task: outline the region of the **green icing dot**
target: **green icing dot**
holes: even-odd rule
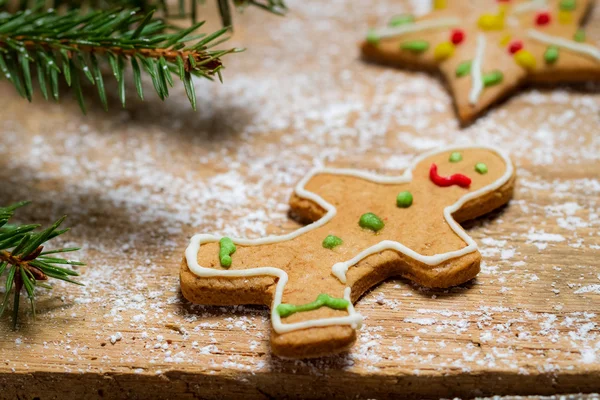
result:
[[[402,43],[400,47],[402,50],[406,50],[417,53],[421,53],[429,49],[429,42],[422,40],[413,40],[411,41],[407,41]]]
[[[328,249],[332,249],[342,244],[343,243],[342,239],[336,236],[332,235],[329,235],[323,240],[322,245],[323,247]]]
[[[465,76],[470,73],[471,69],[472,61],[462,61],[457,67],[455,73],[457,77],[461,77]]]
[[[369,229],[376,232],[384,228],[384,223],[379,217],[372,213],[365,213],[360,217],[359,224],[362,228]]]
[[[482,163],[477,163],[475,166],[475,171],[479,173],[480,174],[485,174],[488,172],[488,168],[486,164]]]
[[[408,191],[402,191],[397,195],[396,202],[398,207],[403,208],[407,208],[411,206],[413,202],[413,198],[412,194]]]
[[[574,35],[574,40],[578,42],[585,42],[586,39],[586,35],[584,30],[579,29]]]
[[[459,162],[463,160],[461,153],[459,152],[452,152],[449,158],[449,161],[453,163]]]
[[[559,5],[560,9],[560,10],[567,11],[571,11],[575,10],[576,6],[576,0],[561,0]]]
[[[544,59],[547,64],[554,64],[558,59],[559,55],[559,51],[558,47],[554,46],[549,46],[544,53]]]
[[[388,24],[391,27],[396,27],[400,26],[414,23],[414,18],[412,15],[404,14],[403,15],[399,15],[393,16],[390,20]]]
[[[235,245],[231,239],[227,237],[220,238],[219,245],[220,245],[219,256],[220,262],[222,267],[228,268],[231,266],[232,262],[231,254],[235,253],[236,249]]]
[[[369,44],[376,45],[379,43],[380,38],[376,30],[374,29],[369,29],[368,34],[367,32],[366,40]]]
[[[287,317],[295,313],[314,310],[325,306],[333,309],[342,310],[346,309],[349,305],[349,301],[342,298],[335,298],[325,294],[319,294],[316,300],[310,303],[300,305],[296,305],[284,303],[278,305],[276,310],[281,317]]]
[[[493,86],[502,82],[503,78],[503,76],[502,72],[498,71],[493,71],[491,72],[483,75],[483,78],[482,76],[484,86],[487,87]]]

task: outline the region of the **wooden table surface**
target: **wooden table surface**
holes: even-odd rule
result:
[[[72,230],[54,245],[83,245],[77,256],[90,265],[80,269],[83,288],[55,283],[52,293],[40,292],[37,320],[33,321],[24,298],[18,331],[12,331],[8,314],[0,320],[0,398],[130,397],[135,398],[206,398],[343,397],[348,398],[437,397],[600,392],[600,85],[526,88],[467,128],[459,129],[448,92],[436,76],[366,64],[359,59],[357,45],[369,24],[382,23],[393,13],[426,11],[425,1],[316,1],[289,1],[290,14],[285,19],[250,10],[237,18],[233,44],[249,49],[226,59],[225,84],[197,82],[199,112],[190,110],[182,87],[177,85],[164,105],[146,84],[146,102],[130,97],[126,109],[120,109],[113,93],[110,113],[104,113],[90,88],[88,116],[82,116],[72,95],[65,95],[60,104],[46,103],[38,96],[31,105],[18,97],[6,82],[0,82],[0,205],[28,198],[35,203],[18,214],[19,221],[48,223],[66,213]],[[416,154],[442,145],[476,142],[498,145],[512,153],[519,175],[514,201],[492,215],[466,224],[485,258],[476,280],[449,290],[428,290],[401,279],[389,280],[365,295],[356,307],[367,318],[354,348],[345,355],[306,361],[283,360],[269,354],[270,321],[265,307],[211,307],[190,305],[179,293],[178,269],[187,241],[194,232],[211,232],[252,237],[289,231],[298,225],[287,217],[287,199],[295,182],[315,164],[361,168],[392,174],[408,165]],[[600,45],[600,13],[597,6],[589,21],[588,34]]]

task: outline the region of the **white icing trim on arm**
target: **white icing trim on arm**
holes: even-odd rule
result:
[[[407,183],[412,180],[412,171],[419,162],[432,155],[448,151],[475,148],[486,149],[497,153],[506,164],[506,170],[502,177],[491,184],[463,196],[454,204],[444,209],[444,218],[454,232],[468,245],[460,250],[429,256],[421,255],[398,242],[386,240],[372,246],[346,262],[334,264],[331,272],[344,283],[346,282],[346,271],[365,257],[387,249],[396,250],[428,265],[436,265],[449,259],[477,251],[477,245],[452,217],[452,214],[468,201],[476,197],[495,190],[507,182],[513,174],[512,162],[506,154],[498,148],[486,146],[455,146],[426,153],[415,159],[412,167],[399,176],[383,176],[363,171],[348,169],[314,169],[297,184],[295,192],[299,197],[313,201],[325,210],[326,214],[318,220],[289,234],[255,239],[231,238],[234,243],[245,246],[263,245],[287,241],[320,227],[330,221],[336,214],[336,208],[320,196],[305,189],[305,186],[311,178],[318,174],[328,174],[352,176],[384,184],[394,184]],[[356,313],[352,304],[350,287],[345,288],[344,297],[349,303],[347,316],[310,320],[294,323],[284,324],[276,310],[277,306],[281,304],[284,290],[288,277],[286,272],[278,268],[267,266],[241,270],[231,270],[208,268],[199,265],[197,259],[200,246],[205,243],[218,242],[222,236],[198,234],[192,237],[185,253],[186,262],[191,272],[200,277],[233,277],[272,276],[278,279],[271,309],[271,319],[275,332],[282,333],[313,327],[340,325],[360,326],[364,317]]]
[[[462,228],[453,218],[452,214],[460,209],[463,205],[469,201],[499,188],[509,180],[513,173],[513,166],[508,156],[499,150],[494,149],[503,159],[506,164],[506,170],[502,177],[491,184],[463,196],[454,204],[445,208],[443,213],[446,221],[450,227],[467,245],[467,246],[459,250],[428,256],[422,255],[407,247],[401,243],[395,241],[385,240],[377,244],[366,249],[348,261],[337,263],[332,267],[333,274],[343,283],[347,283],[346,274],[349,268],[368,256],[379,253],[385,250],[394,250],[404,254],[418,261],[431,266],[438,265],[445,261],[473,252],[477,250],[477,244]]]
[[[446,17],[448,18],[443,18],[427,20],[417,22],[396,27],[386,27],[378,28],[374,30],[375,35],[380,39],[395,37],[404,35],[410,33],[446,28],[456,26],[460,24],[460,19],[452,17]]]
[[[485,52],[486,40],[484,34],[479,34],[477,37],[477,45],[476,49],[475,56],[472,62],[471,67],[472,88],[469,97],[469,101],[471,105],[476,105],[483,89],[482,66],[483,59]]]
[[[590,56],[600,62],[600,49],[589,44],[585,44],[555,36],[546,34],[533,29],[528,30],[528,36],[533,39],[546,44],[553,45],[575,52]]]

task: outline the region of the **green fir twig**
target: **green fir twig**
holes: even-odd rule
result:
[[[97,87],[100,100],[106,110],[107,104],[101,62],[107,62],[118,84],[120,101],[125,107],[125,67],[130,64],[137,93],[143,99],[141,79],[142,72],[148,74],[159,97],[164,100],[169,94],[169,87],[173,86],[173,75],[177,76],[183,83],[192,107],[196,110],[196,101],[191,76],[203,77],[212,80],[216,75],[221,80],[222,56],[241,50],[234,48],[215,51],[214,46],[224,42],[223,35],[228,31],[226,27],[210,34],[195,34],[204,22],[197,23],[186,29],[172,27],[161,19],[154,17],[152,12],[145,14],[125,9],[123,10],[93,11],[83,14],[76,10],[62,15],[53,10],[22,11],[14,14],[0,13],[0,78],[8,79],[20,95],[31,101],[33,93],[33,76],[35,71],[40,91],[45,98],[59,99],[59,81],[61,77],[74,91],[83,112],[85,107],[80,81],[84,78]]]
[[[17,9],[23,11],[37,7],[72,10],[104,10],[117,8],[132,9],[137,9],[144,13],[155,11],[160,12],[161,16],[171,18],[175,17],[184,18],[191,18],[193,23],[197,22],[197,6],[206,4],[206,0],[178,0],[177,7],[179,12],[175,13],[170,13],[166,0],[17,0],[0,0],[0,10],[5,9]],[[287,8],[283,0],[216,0],[217,5],[221,15],[223,26],[232,26],[231,4],[240,11],[242,11],[249,7],[254,7],[265,10],[274,14],[283,15],[287,12]]]
[[[21,202],[7,207],[0,207],[0,277],[6,276],[5,287],[0,306],[0,317],[2,316],[9,302],[11,290],[13,291],[13,327],[16,328],[19,311],[20,296],[23,290],[29,299],[34,317],[35,317],[35,303],[36,287],[51,289],[51,287],[41,282],[53,278],[80,285],[82,284],[71,279],[74,276],[79,276],[77,272],[64,267],[65,265],[78,266],[83,266],[83,263],[56,257],[56,254],[65,253],[79,250],[79,248],[64,248],[48,251],[43,251],[46,242],[68,231],[68,229],[58,229],[66,217],[61,218],[48,228],[39,232],[34,232],[40,225],[12,225],[8,224],[16,209],[28,204],[30,202]]]

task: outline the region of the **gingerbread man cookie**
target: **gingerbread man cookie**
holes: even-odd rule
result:
[[[470,122],[494,103],[507,96],[525,82],[582,82],[600,79],[600,49],[588,41],[580,25],[593,1],[588,0],[502,0],[455,1],[435,0],[433,12],[421,18],[415,18],[409,15],[401,15],[392,18],[387,26],[370,30],[361,48],[364,59],[405,67],[429,70],[439,70],[446,80],[454,98],[456,108],[462,124]]]
[[[298,183],[290,203],[293,212],[311,223],[289,234],[258,239],[241,239],[202,234],[195,235],[186,250],[180,273],[182,294],[194,303],[214,305],[261,304],[270,306],[273,329],[271,340],[272,350],[277,355],[297,358],[321,356],[347,350],[354,342],[363,317],[353,309],[353,304],[364,292],[391,276],[402,276],[429,287],[448,287],[468,281],[479,273],[481,256],[474,241],[460,227],[459,222],[478,217],[507,203],[512,195],[515,178],[514,168],[508,156],[498,149],[479,146],[439,150],[419,157],[413,167],[400,176],[394,177],[347,169],[316,169]]]

